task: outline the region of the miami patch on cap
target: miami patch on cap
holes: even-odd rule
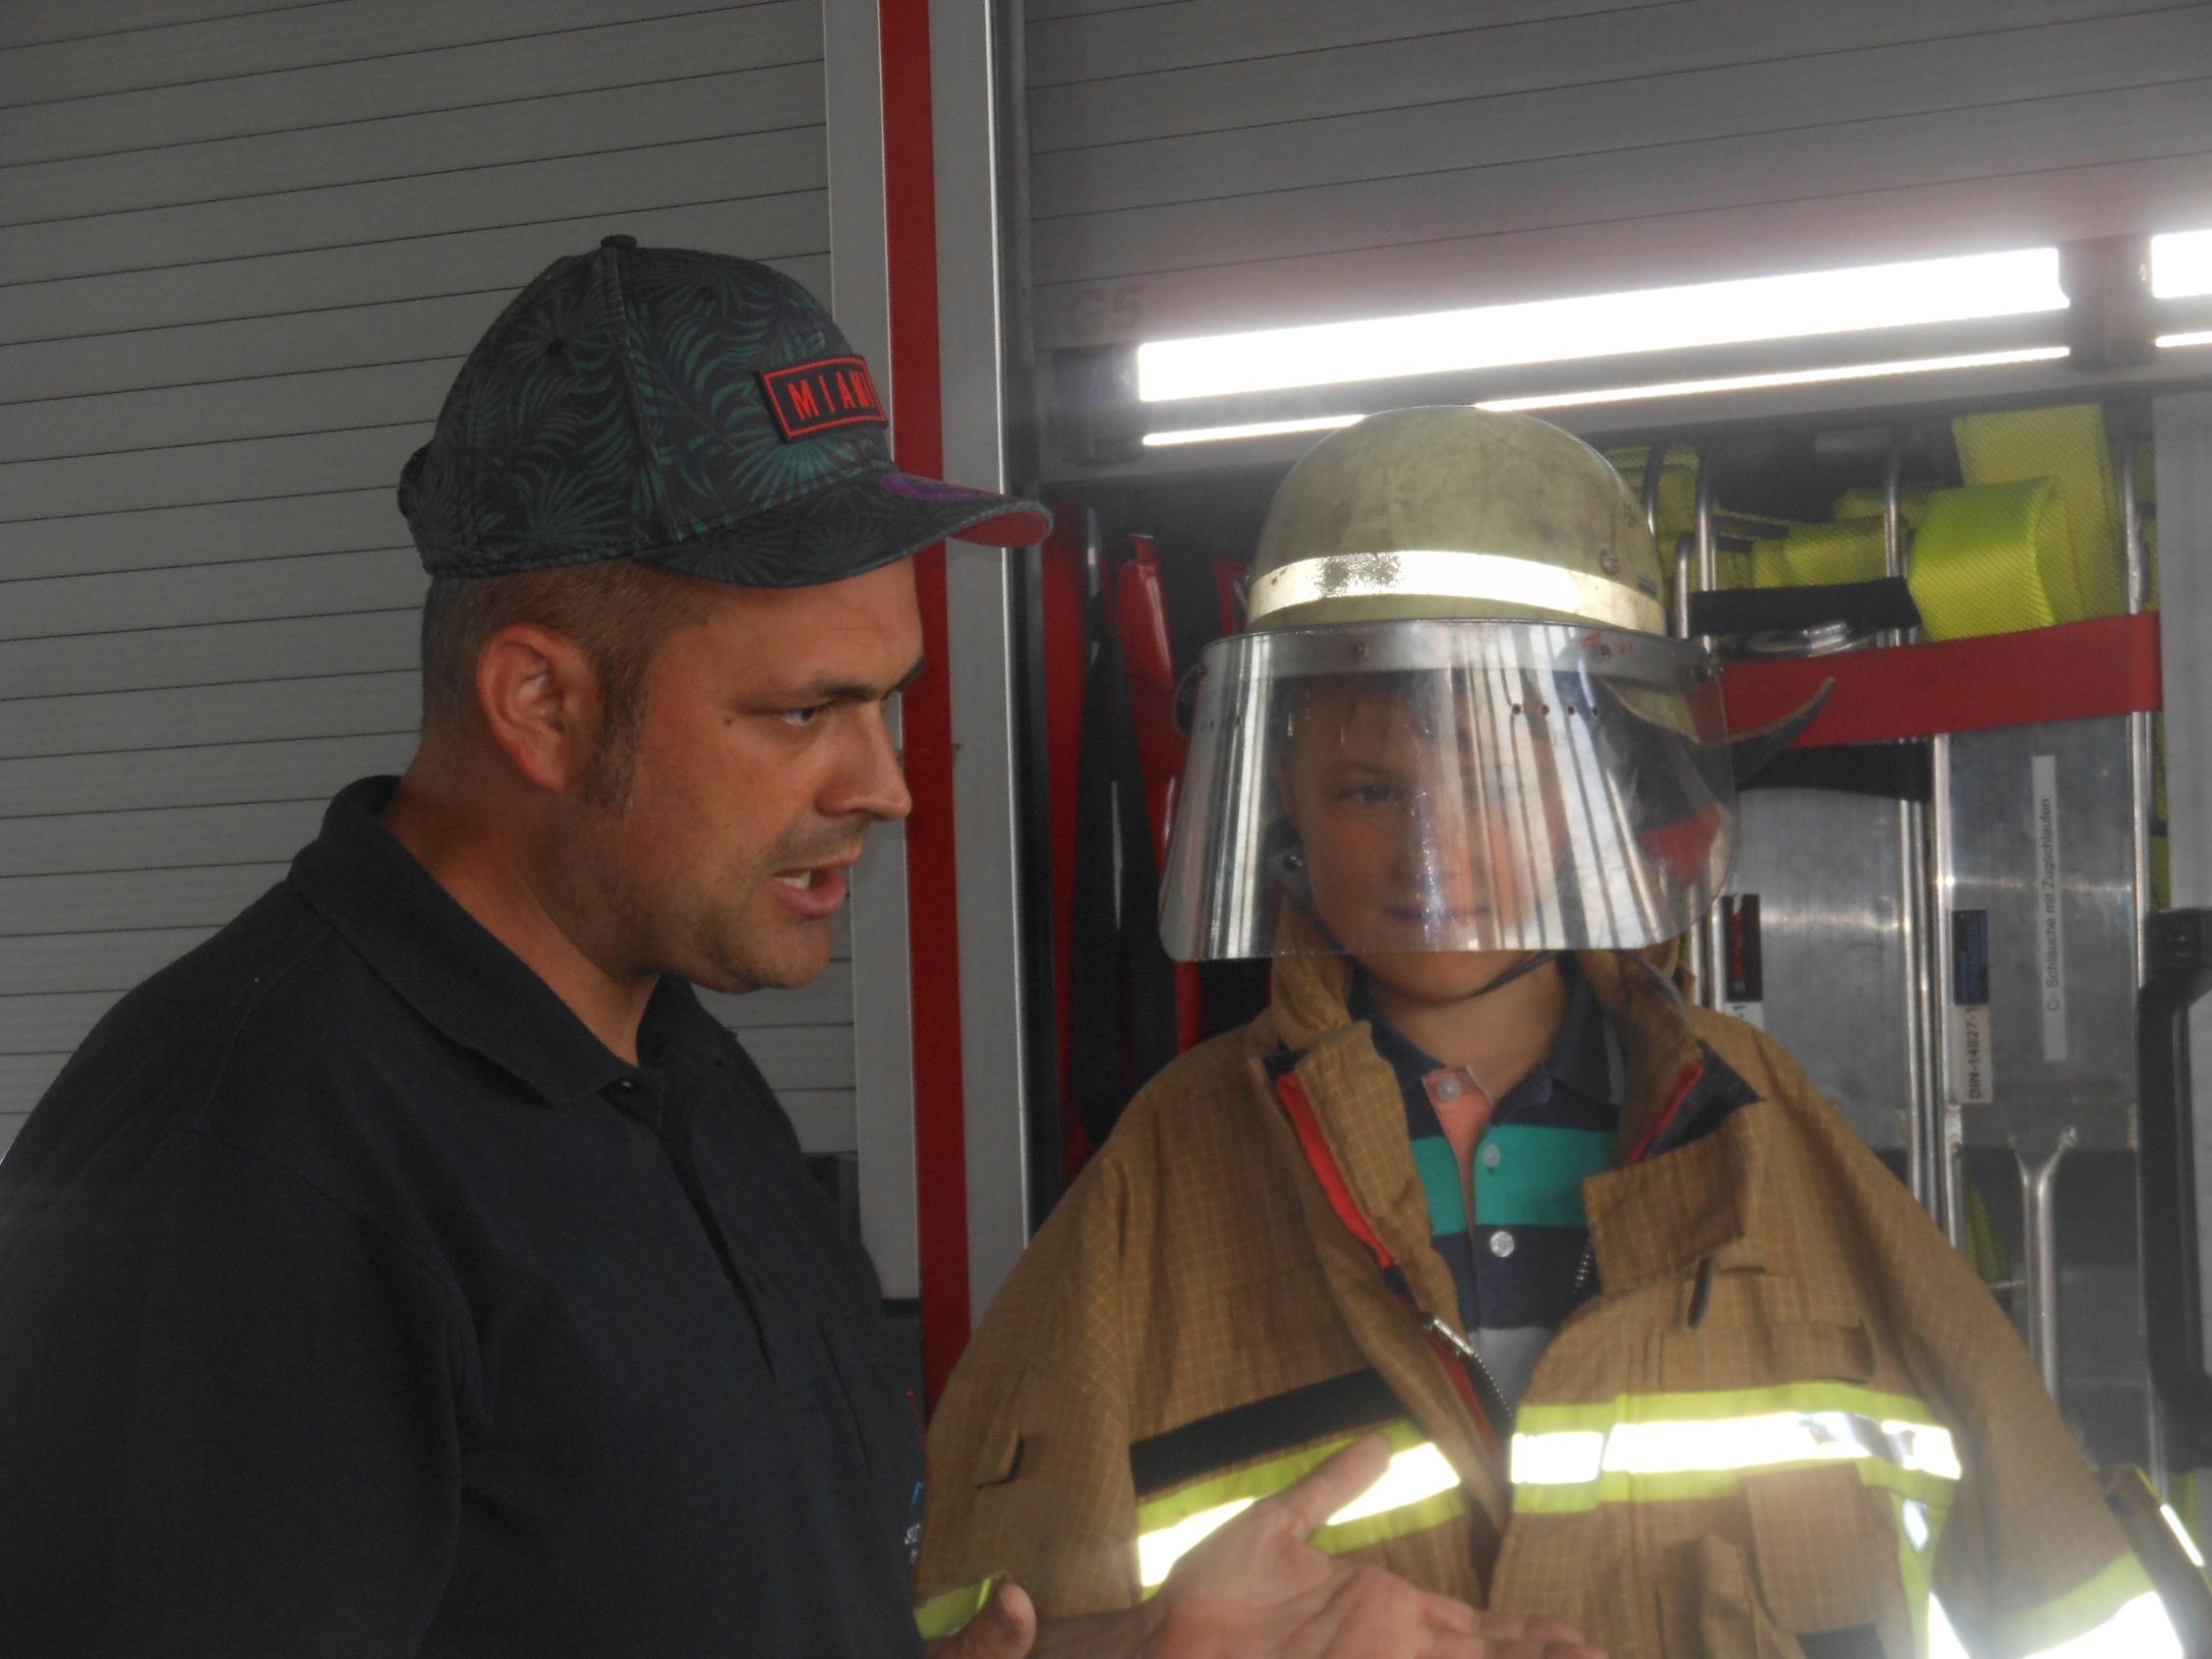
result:
[[[786,440],[802,439],[832,429],[858,424],[889,424],[863,358],[842,355],[761,372],[759,375],[773,417]]]

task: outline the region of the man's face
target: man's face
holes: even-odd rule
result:
[[[1376,679],[1363,676],[1318,684],[1303,694],[1294,715],[1288,763],[1276,780],[1298,834],[1315,911],[1328,930],[1374,979],[1406,996],[1432,1003],[1459,1001],[1484,988],[1525,952],[1515,949],[1452,949],[1451,943],[1508,935],[1522,921],[1515,883],[1496,876],[1511,869],[1521,826],[1497,770],[1500,762],[1447,736],[1440,742],[1405,698]]]
[[[921,630],[910,564],[902,560],[861,576],[809,589],[723,589],[708,596],[705,620],[675,629],[662,642],[647,677],[629,789],[618,803],[572,800],[573,858],[594,922],[594,953],[610,971],[670,973],[726,992],[804,985],[828,964],[834,916],[846,897],[848,873],[871,824],[903,818],[911,806],[887,722],[887,702],[920,665]]]

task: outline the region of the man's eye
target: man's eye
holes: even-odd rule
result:
[[[825,703],[811,706],[777,712],[776,717],[787,724],[798,727],[810,725],[828,708]]]

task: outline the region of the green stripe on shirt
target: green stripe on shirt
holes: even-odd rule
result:
[[[1483,1227],[1551,1227],[1580,1229],[1587,1226],[1580,1191],[1581,1180],[1607,1168],[1614,1136],[1604,1131],[1507,1123],[1490,1127],[1479,1144],[1475,1160],[1476,1213]],[[1439,1141],[1456,1210],[1465,1226],[1464,1209],[1459,1205],[1457,1166],[1447,1142]],[[1425,1161],[1422,1175],[1430,1188],[1432,1214],[1435,1206],[1434,1181]],[[1417,1155],[1426,1142],[1416,1141]]]
[[[1441,1135],[1415,1138],[1409,1143],[1426,1194],[1431,1235],[1439,1237],[1466,1232],[1469,1229],[1459,1164],[1449,1141]]]

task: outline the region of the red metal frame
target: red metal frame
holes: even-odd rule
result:
[[[1807,749],[2155,711],[2162,705],[2157,614],[2097,618],[2027,631],[1812,658],[1740,661],[1727,664],[1721,680],[1728,730],[1754,731],[1799,709],[1826,684],[1832,687],[1828,704],[1791,747]]]
[[[1155,867],[1164,881],[1169,840],[1188,745],[1174,719],[1177,680],[1167,624],[1165,586],[1157,545],[1149,536],[1132,536],[1129,552],[1119,571],[1115,618],[1144,781],[1146,814],[1153,832]],[[1180,962],[1174,970],[1178,1051],[1187,1050],[1197,1042],[1203,1019],[1200,983],[1195,965]]]
[[[1057,1034],[1056,1076],[1061,1084],[1060,1116],[1063,1185],[1072,1183],[1093,1150],[1066,1084],[1072,994],[1073,928],[1079,768],[1086,673],[1085,627],[1087,516],[1081,504],[1062,498],[1051,503],[1056,524],[1040,558],[1045,741],[1050,821],[1050,861],[1054,931],[1053,967]]]
[[[928,667],[902,696],[903,759],[914,807],[906,830],[915,1156],[922,1344],[926,1397],[934,1404],[967,1340],[970,1325],[963,1086],[945,551],[941,543],[916,556],[915,569]],[[929,0],[879,0],[894,454],[900,468],[941,477],[943,444]]]

